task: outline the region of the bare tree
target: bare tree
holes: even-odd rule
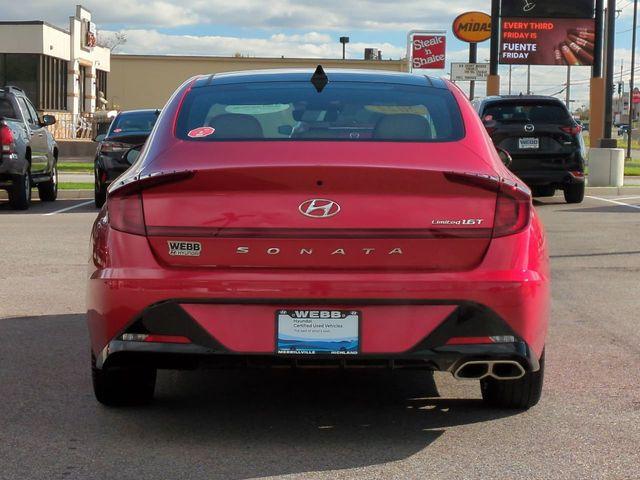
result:
[[[127,39],[126,33],[122,32],[115,32],[106,34],[99,33],[97,40],[97,45],[102,47],[109,48],[111,52],[115,51],[118,47],[126,43]]]

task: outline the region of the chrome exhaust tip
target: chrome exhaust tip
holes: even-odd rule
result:
[[[461,364],[453,373],[454,378],[459,379],[475,379],[480,380],[489,377],[501,380],[515,380],[521,378],[525,375],[526,371],[519,362],[511,360],[497,360],[493,361],[468,361]]]

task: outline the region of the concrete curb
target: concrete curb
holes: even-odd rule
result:
[[[58,200],[86,200],[93,199],[93,190],[58,190]],[[0,200],[7,200],[8,198],[6,191],[0,191]],[[34,200],[38,198],[37,191],[34,190],[33,195]]]
[[[640,195],[640,186],[626,186],[621,187],[586,187],[586,194],[591,195]]]

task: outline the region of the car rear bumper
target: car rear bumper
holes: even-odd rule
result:
[[[135,365],[161,369],[234,368],[375,368],[400,369],[422,369],[438,371],[454,372],[467,362],[511,361],[519,364],[525,372],[538,371],[540,366],[538,357],[524,341],[492,344],[446,345],[436,347],[416,349],[406,353],[393,355],[323,356],[294,356],[257,354],[251,355],[243,355],[194,344],[149,343],[113,340],[105,347],[96,360],[96,369]]]
[[[168,368],[179,368],[184,359],[190,365],[197,363],[251,362],[266,359],[275,364],[295,364],[312,360],[284,357],[275,353],[275,312],[282,308],[349,309],[361,311],[361,348],[358,354],[346,359],[313,357],[313,361],[331,364],[416,364],[436,370],[451,370],[462,360],[478,356],[484,359],[513,358],[528,371],[534,369],[544,347],[549,312],[549,278],[546,248],[540,227],[532,227],[519,234],[493,240],[480,266],[471,270],[455,272],[352,272],[348,271],[316,272],[276,269],[226,269],[168,268],[161,266],[151,252],[146,237],[110,232],[110,264],[97,268],[91,263],[88,290],[88,323],[93,352],[101,366],[115,360],[154,361]],[[181,344],[124,341],[121,336],[128,332],[187,337],[191,343]],[[514,337],[508,343],[463,344],[459,337]]]
[[[580,170],[571,171],[567,170],[526,170],[520,171],[514,170],[514,173],[520,178],[529,186],[538,186],[551,185],[557,188],[561,188],[566,185],[580,183],[584,183],[584,173]]]

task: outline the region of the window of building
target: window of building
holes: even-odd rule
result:
[[[39,68],[39,95],[36,103],[39,110],[67,110],[67,76],[68,62],[64,60],[44,55],[41,54]]]
[[[99,92],[103,92],[105,98],[108,99],[108,95],[107,88],[108,88],[107,81],[107,77],[108,73],[105,71],[97,70],[96,89],[96,96]]]

